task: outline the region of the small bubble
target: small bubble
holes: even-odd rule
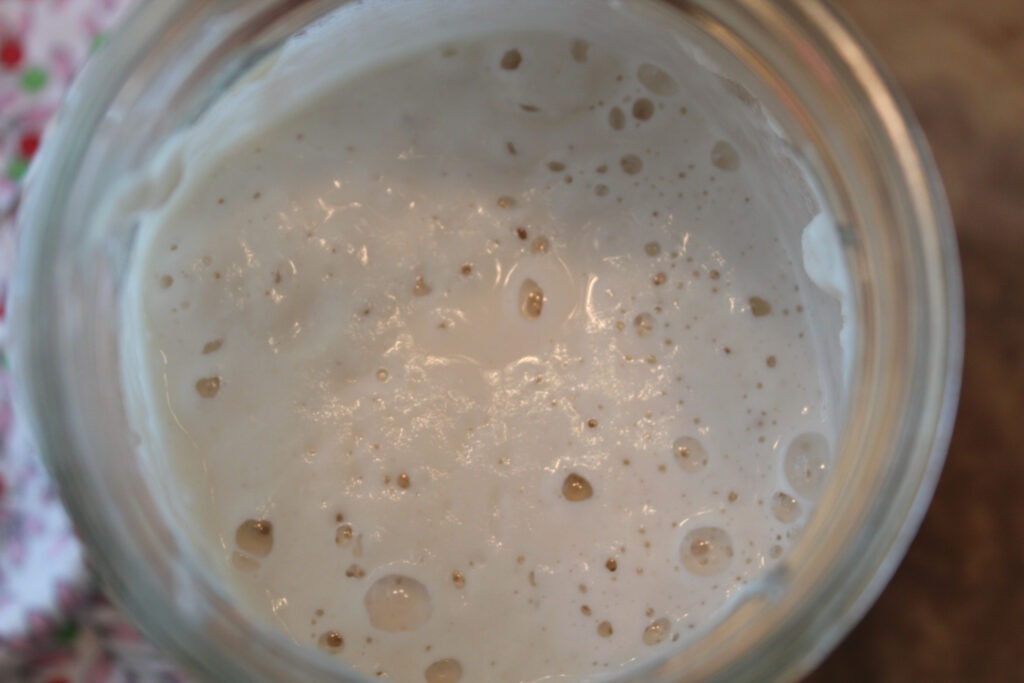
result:
[[[799,435],[791,442],[786,452],[784,466],[787,480],[796,492],[803,497],[813,499],[819,495],[824,484],[827,472],[829,453],[828,442],[822,434],[812,432]]]
[[[248,519],[240,524],[236,530],[235,537],[235,543],[239,549],[253,556],[261,558],[268,556],[273,546],[273,526],[271,522],[263,520]]]
[[[620,163],[622,170],[628,175],[635,175],[641,172],[643,168],[643,162],[641,158],[634,154],[627,154],[621,158]]]
[[[757,296],[752,296],[748,301],[751,313],[756,317],[763,317],[772,313],[772,307],[769,301]]]
[[[426,683],[460,683],[463,673],[462,666],[458,660],[449,658],[436,661],[427,667],[424,674]]]
[[[519,239],[524,241],[528,239],[528,231],[523,227],[517,227],[516,230],[516,234]]]
[[[662,253],[662,248],[660,244],[656,241],[652,241],[647,243],[644,247],[644,251],[648,256],[653,258],[658,256]]]
[[[504,209],[510,209],[516,207],[517,201],[514,197],[508,196],[502,196],[497,199],[497,207]]]
[[[432,287],[428,284],[426,282],[423,276],[418,276],[413,287],[413,294],[418,297],[428,296],[432,291]]]
[[[195,385],[195,389],[200,396],[204,398],[213,398],[218,394],[220,387],[221,381],[219,377],[211,377],[198,380]]]
[[[598,427],[598,420],[592,418],[587,421],[587,426],[592,429],[594,429]]]
[[[593,495],[593,488],[589,481],[583,477],[575,473],[571,473],[566,478],[562,487],[562,493],[566,500],[573,502],[580,502],[590,499]]]
[[[656,111],[653,102],[647,98],[639,98],[633,103],[632,113],[635,119],[642,121],[647,121],[651,119]]]
[[[566,167],[564,163],[556,161],[552,161],[547,164],[549,169],[553,172],[558,173],[565,171]]]
[[[581,613],[585,616],[589,616],[593,613],[592,612],[591,608],[587,605],[582,605],[581,608]]]
[[[789,524],[794,522],[800,517],[801,509],[799,502],[791,496],[783,492],[779,491],[774,494],[771,501],[771,509],[773,514],[776,519],[784,524]]]
[[[597,184],[595,187],[595,194],[599,197],[604,197],[608,195],[610,191],[609,187],[604,184]]]
[[[666,273],[662,272],[658,272],[652,279],[652,283],[656,286],[661,286],[667,282],[667,277]]]
[[[616,572],[618,567],[616,558],[611,558],[606,561],[605,565],[607,570],[611,572]]]
[[[466,584],[466,580],[464,574],[460,571],[453,571],[452,576],[452,581],[454,586],[458,589],[464,588]]]
[[[379,382],[386,382],[389,377],[389,373],[387,369],[382,368],[377,370],[376,377]]]
[[[411,481],[409,475],[405,473],[401,473],[397,479],[397,485],[402,489],[408,489],[411,485]]]
[[[637,78],[640,83],[652,93],[661,96],[670,96],[674,94],[678,91],[678,86],[675,80],[662,69],[650,63],[644,63],[637,69]]]
[[[174,281],[173,277],[169,275],[163,275],[160,279],[159,283],[161,288],[165,289],[169,289],[173,285]]]
[[[321,635],[318,641],[318,646],[322,649],[329,652],[338,652],[343,648],[344,640],[340,633],[336,631],[328,631]]]
[[[364,569],[360,565],[356,564],[351,564],[346,571],[346,577],[351,578],[361,579],[365,577],[366,573]]]
[[[460,271],[463,276],[468,276],[472,274],[473,268],[471,264],[465,264],[461,267]]]
[[[777,358],[773,355],[771,355],[766,358],[766,363],[767,367],[771,368],[775,368],[777,364]]]
[[[223,339],[218,339],[213,341],[207,342],[204,346],[202,352],[205,356],[215,352],[221,348],[223,344]]]
[[[522,62],[522,56],[518,49],[511,49],[505,52],[500,62],[501,68],[505,70],[516,70]]]
[[[520,311],[524,318],[531,320],[539,318],[542,314],[544,302],[544,292],[534,280],[527,279],[522,282],[519,295],[520,303]]]
[[[652,646],[658,645],[667,638],[671,630],[671,622],[665,618],[659,618],[647,626],[644,631],[642,639],[645,645]]]
[[[432,613],[432,605],[430,595],[426,587],[420,582],[409,577],[398,575],[388,575],[376,581],[367,591],[364,598],[364,605],[373,627],[388,632],[400,632],[417,630],[429,621]]]
[[[349,524],[343,524],[337,527],[335,535],[335,542],[338,547],[348,547],[352,544],[353,536],[353,527]]]
[[[716,527],[702,527],[689,532],[684,539],[681,548],[681,557],[683,564],[688,571],[699,576],[711,576],[719,574],[727,569],[734,555],[731,539],[723,529]]]
[[[608,118],[610,127],[614,130],[619,131],[624,129],[626,122],[626,117],[622,109],[616,106],[612,108],[609,112]]]
[[[597,628],[597,632],[600,637],[604,638],[608,638],[612,636],[613,632],[613,628],[610,622],[606,621],[603,621],[598,624]]]
[[[645,312],[637,315],[634,319],[633,326],[638,336],[642,338],[650,336],[653,332],[656,324],[653,315]]]
[[[580,39],[576,39],[571,42],[570,52],[575,62],[582,63],[587,62],[590,45],[587,41]]]
[[[711,160],[714,166],[724,171],[736,171],[740,166],[740,157],[734,146],[728,142],[723,140],[715,143],[711,151]]]
[[[708,460],[706,451],[701,442],[695,438],[687,436],[676,438],[673,444],[673,450],[675,461],[682,469],[688,472],[696,472],[704,468]]]
[[[540,254],[547,253],[550,248],[550,241],[545,237],[541,236],[534,239],[531,248],[532,253]]]

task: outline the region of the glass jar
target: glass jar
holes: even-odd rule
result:
[[[701,641],[642,677],[658,682],[794,679],[818,663],[864,613],[895,570],[927,507],[941,467],[955,411],[962,352],[962,303],[955,241],[943,193],[926,145],[904,102],[852,29],[831,8],[814,0],[770,4],[756,0],[663,0],[661,9],[675,14],[725,54],[745,92],[766,106],[814,178],[842,237],[843,254],[852,277],[857,321],[845,427],[828,488],[796,545]],[[156,642],[199,676],[218,681],[359,681],[354,671],[247,618],[222,585],[194,557],[159,506],[136,458],[122,393],[118,334],[119,292],[131,251],[134,225],[100,225],[90,220],[112,182],[142,165],[161,143],[190,123],[257,62],[345,0],[224,0],[213,4],[168,0],[145,4],[80,76],[41,154],[23,208],[20,270],[14,288],[15,372],[42,451],[106,587]]]

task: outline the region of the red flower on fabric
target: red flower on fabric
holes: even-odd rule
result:
[[[15,38],[4,38],[0,40],[0,67],[8,70],[12,70],[16,68],[21,64],[24,54],[24,50],[21,42]]]

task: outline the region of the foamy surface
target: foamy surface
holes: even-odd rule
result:
[[[145,456],[163,479],[190,539],[206,548],[242,601],[295,639],[336,655],[369,675],[429,683],[597,678],[669,654],[703,629],[785,552],[821,491],[836,430],[813,330],[821,293],[811,294],[799,259],[777,226],[791,220],[764,162],[726,135],[677,70],[570,32],[520,31],[444,40],[364,69],[296,98],[285,114],[262,121],[248,109],[245,136],[211,152],[200,123],[151,173],[177,180],[168,199],[144,212],[126,299],[126,375]]]

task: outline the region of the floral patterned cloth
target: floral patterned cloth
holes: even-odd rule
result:
[[[12,405],[10,374],[4,350],[12,332],[7,326],[5,300],[14,261],[15,215],[21,186],[50,119],[83,60],[103,43],[106,33],[136,0],[0,0],[0,681],[17,683],[180,683],[185,681],[96,590],[70,523]]]

